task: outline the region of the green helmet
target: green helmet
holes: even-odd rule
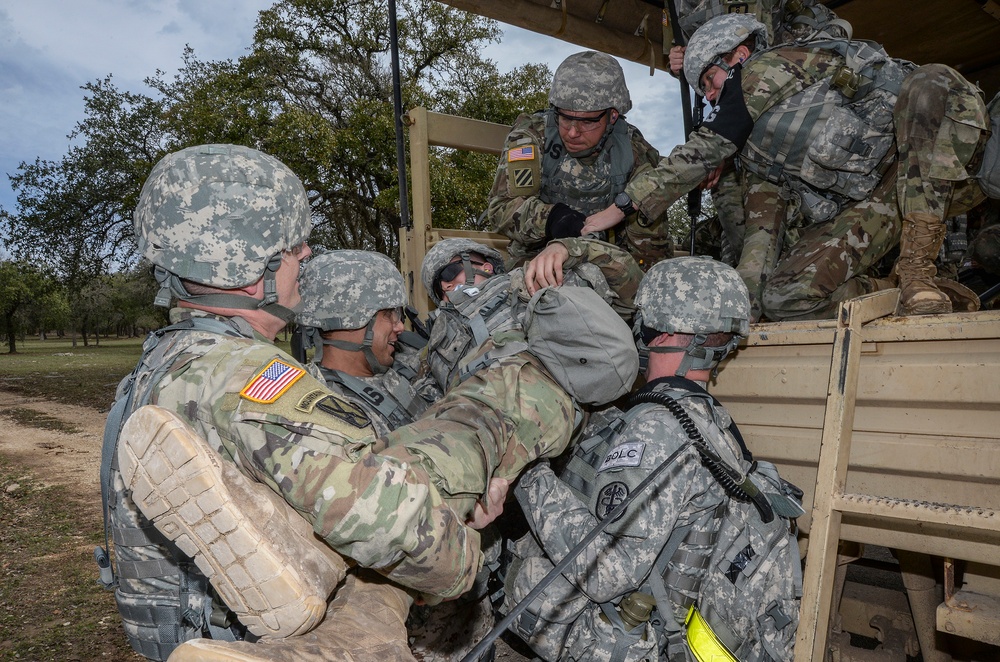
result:
[[[994,225],[982,229],[973,241],[969,244],[968,253],[981,269],[995,275],[1000,275],[1000,225]]]
[[[549,94],[549,103],[556,108],[579,112],[591,112],[613,108],[623,115],[633,107],[621,66],[616,59],[606,54],[593,51],[586,51],[570,55],[560,64],[554,75]]]
[[[436,305],[441,305],[443,297],[440,282],[441,271],[451,263],[455,257],[460,256],[466,278],[466,284],[471,285],[477,273],[488,277],[504,273],[503,256],[495,249],[468,239],[453,238],[440,240],[427,252],[421,266],[421,280],[428,294]],[[469,258],[470,253],[479,253],[493,266],[493,274],[475,269]]]
[[[299,324],[318,328],[323,331],[360,328],[368,324],[378,311],[403,307],[407,302],[403,278],[393,262],[381,253],[358,250],[337,250],[316,255],[304,267],[300,282],[300,290],[303,301],[297,320]]]
[[[688,355],[678,374],[682,376],[689,369],[713,369],[738,343],[739,339],[746,336],[749,330],[750,304],[747,287],[735,269],[721,262],[702,257],[680,257],[662,261],[652,266],[641,281],[636,294],[635,332],[640,344],[640,351],[645,350],[645,342],[662,333],[679,333],[695,336],[693,342],[686,348],[653,348],[648,351],[685,351]],[[734,338],[724,347],[703,347],[706,337],[716,333],[732,333]]]
[[[305,329],[303,347],[329,345],[351,352],[362,352],[374,375],[385,372],[388,368],[380,363],[372,350],[376,315],[381,310],[402,308],[407,302],[403,278],[393,262],[386,256],[376,252],[356,250],[340,250],[320,254],[309,261],[304,267],[300,283],[302,305],[296,321]],[[321,337],[321,332],[358,329],[363,327],[366,331],[361,343]],[[317,352],[315,358],[318,363],[322,360],[322,352]]]
[[[751,15],[740,13],[729,13],[709,20],[696,30],[689,41],[685,50],[683,68],[685,79],[694,90],[700,91],[700,80],[702,75],[710,66],[715,65],[728,71],[729,67],[720,57],[728,53],[752,36],[756,38],[755,52],[768,46],[767,27]]]
[[[303,243],[311,232],[311,217],[309,204],[303,184],[288,167],[273,157],[251,148],[233,145],[203,145],[188,148],[166,155],[154,166],[141,191],[133,222],[140,252],[155,265],[161,289],[156,302],[160,305],[169,305],[169,289],[180,299],[239,308],[260,307],[289,320],[291,311],[278,304],[272,276],[281,263],[281,253]],[[187,293],[179,279],[222,289],[236,289],[256,282],[265,275],[266,297],[260,306],[249,304],[237,295],[206,295],[197,298]]]

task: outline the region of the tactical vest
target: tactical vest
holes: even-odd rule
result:
[[[635,164],[630,135],[631,130],[624,118],[619,118],[593,164],[585,166],[568,153],[559,135],[556,115],[553,110],[545,111],[545,147],[542,162],[542,183],[539,197],[547,204],[563,203],[587,216],[611,206],[616,195],[624,190]]]
[[[912,63],[891,59],[878,44],[862,41],[820,40],[807,43],[809,48],[837,53],[845,62],[830,75],[768,109],[755,123],[749,139],[739,156],[740,165],[764,179],[787,188],[806,221],[819,222],[831,220],[848,204],[868,198],[895,161],[893,111],[903,79],[913,68]],[[780,46],[751,55],[751,62],[768,52],[781,50]]]
[[[326,382],[337,384],[347,393],[348,397],[356,402],[369,413],[374,412],[379,416],[371,416],[374,424],[377,417],[382,423],[377,431],[380,436],[399,427],[412,423],[426,408],[426,404],[414,395],[413,390],[407,387],[407,382],[392,369],[375,378],[362,379],[340,371],[320,366],[320,370]]]
[[[771,463],[753,461],[747,450],[737,458],[730,449],[712,444],[711,452],[750,473],[753,483],[767,495],[777,516],[766,524],[753,505],[725,495],[714,508],[706,508],[684,526],[676,526],[660,551],[647,581],[636,590],[654,597],[656,606],[647,624],[631,629],[624,624],[613,603],[593,604],[577,618],[565,642],[568,659],[590,659],[617,662],[648,659],[689,660],[688,622],[694,612],[741,662],[782,662],[790,649],[777,650],[795,639],[801,583],[797,546],[789,531],[789,518],[801,512],[798,489],[782,481]],[[616,450],[615,439],[641,414],[659,405],[649,403],[633,406],[626,414],[612,410],[576,448],[558,477],[600,516],[602,495],[594,493],[595,476]],[[776,562],[789,570],[780,591],[784,598],[766,606],[747,600],[748,596],[763,595],[763,571]],[[657,388],[675,401],[699,397],[713,403],[715,399],[695,383],[681,378],[672,378],[669,389]],[[514,625],[527,637],[540,615],[529,610]],[[683,428],[697,427],[682,409],[674,415]],[[744,449],[736,424],[728,428]],[[736,635],[751,630],[748,638]]]
[[[144,342],[142,357],[133,372],[122,382],[106,423],[102,448],[101,473],[102,502],[105,521],[105,546],[94,549],[104,587],[115,589],[115,598],[130,645],[143,656],[155,660],[165,660],[176,647],[187,640],[204,637],[232,640],[238,637],[230,628],[228,610],[216,597],[207,580],[182,553],[153,526],[126,497],[126,490],[118,468],[117,449],[120,430],[130,413],[149,402],[152,386],[163,378],[179,354],[205,333],[252,338],[253,330],[234,319],[230,324],[214,318],[194,317],[151,333]],[[114,542],[115,555],[113,572],[108,553],[108,534]]]
[[[471,357],[484,342],[497,332],[521,328],[519,318],[515,317],[512,301],[518,297],[511,291],[511,274],[501,274],[490,278],[477,286],[471,286],[450,292],[448,302],[443,302],[432,315],[430,337],[427,344],[427,362],[433,376],[443,391],[447,390],[458,377],[465,358]]]

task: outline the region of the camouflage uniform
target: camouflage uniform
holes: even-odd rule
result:
[[[839,198],[840,210],[831,220],[810,223],[807,216],[828,202],[822,189],[814,186],[813,198],[799,197],[797,173],[785,169],[778,185],[748,171],[747,160],[766,153],[771,144],[759,144],[758,137],[778,105],[816,83],[832,77],[844,63],[844,58],[828,46],[783,46],[756,54],[741,67],[736,65],[722,93],[715,122],[710,118],[686,143],[674,149],[652,173],[632,181],[626,190],[647,215],[658,213],[696,185],[716,166],[738,153],[744,162],[743,177],[747,229],[738,269],[750,290],[756,313],[773,320],[833,317],[838,303],[876,288],[865,272],[900,241],[902,219],[910,210],[923,209],[945,216],[963,212],[984,197],[972,176],[988,123],[981,94],[973,85],[944,65],[928,65],[910,72],[899,91],[899,102],[882,89],[869,106],[881,104],[875,118],[885,126],[895,117],[898,151],[891,145],[882,162],[869,165],[873,188],[862,199]],[[815,120],[805,131],[835,126],[829,121]],[[903,74],[911,69],[910,63],[895,61]],[[697,82],[701,72],[685,72],[690,81]],[[946,191],[954,191],[949,205]]]
[[[581,228],[586,216],[609,207],[630,178],[655,166],[660,155],[623,116],[631,109],[631,102],[620,65],[611,56],[591,51],[572,55],[562,63],[555,74],[549,96],[550,109],[519,116],[508,135],[499,162],[486,213],[491,227],[511,240],[507,250],[511,267],[521,265],[542,250],[548,240],[575,235],[553,230],[554,219],[566,213],[573,215]],[[650,217],[634,214],[602,237],[627,250],[644,268],[673,253],[665,215]],[[596,146],[583,153],[569,153],[557,129],[557,110],[581,112],[609,110],[621,113],[613,124],[609,117],[606,132]]]
[[[797,14],[787,10],[787,0],[757,0],[753,2],[728,2],[724,0],[674,0],[677,4],[680,28],[685,44],[698,28],[711,18],[734,11],[754,15],[767,29],[769,43],[781,43],[809,39],[821,32],[828,36],[849,38],[851,31],[850,25],[817,0],[805,0],[797,4]],[[716,186],[711,189],[712,198],[723,232],[722,256],[724,261],[735,265],[742,251],[745,228],[742,187],[739,180],[739,174],[730,163],[724,170]]]
[[[771,516],[770,522],[753,504],[730,496],[708,466],[724,466],[737,482],[745,478],[775,497],[773,504],[785,503],[785,487],[771,467],[759,473],[725,409],[704,390],[705,385],[685,378],[690,370],[712,370],[748,330],[749,301],[746,289],[733,268],[702,258],[676,258],[653,266],[639,290],[636,326],[640,338],[668,333],[688,334],[693,342],[686,347],[655,345],[650,352],[679,351],[684,355],[670,364],[676,376],[646,375],[652,380],[629,400],[632,407],[626,415],[614,408],[598,412],[558,476],[547,464],[537,465],[522,476],[515,491],[532,531],[512,546],[513,558],[505,582],[507,611],[519,601],[601,521],[655,471],[662,473],[552,582],[512,627],[546,660],[629,660],[692,659],[685,634],[693,605],[738,660],[790,660],[798,614],[797,549],[784,518]],[[717,349],[700,345],[705,337],[718,333],[732,333],[731,341]],[[643,594],[647,608],[638,614],[627,604]],[[802,514],[794,503],[784,514]],[[703,450],[710,446],[715,459],[710,460]]]
[[[545,145],[545,123],[551,111],[542,111],[529,115],[523,114],[516,121],[507,137],[499,162],[487,209],[487,217],[493,230],[507,236],[511,241],[507,248],[510,266],[519,266],[538,253],[552,237],[547,235],[547,220],[554,204],[547,200],[544,189],[540,184],[520,191],[510,185],[508,163],[510,150],[532,145],[541,162],[550,154],[563,149],[560,143]],[[664,216],[648,218],[636,213],[629,217],[626,223],[614,229],[613,234],[609,239],[633,255],[640,264],[647,267],[672,253],[672,243]],[[637,128],[627,124],[634,162],[632,177],[655,167],[660,158],[658,151],[645,140]],[[593,167],[595,162],[608,157],[606,152],[571,161],[566,165],[571,176]],[[615,195],[609,191],[602,206],[587,210],[577,209],[585,214],[609,207]],[[625,123],[624,118],[619,118],[618,123]]]
[[[449,263],[459,246],[475,252],[477,245],[469,241],[467,246],[460,240],[447,240],[436,245],[425,260],[421,275],[427,290],[438,305],[431,318],[431,336],[426,349],[426,365],[422,368],[420,381],[433,380],[443,392],[453,386],[459,371],[479,351],[481,344],[470,331],[468,319],[451,302],[442,300],[435,292],[434,281],[441,268]],[[643,273],[637,264],[625,251],[607,243],[583,238],[554,240],[567,248],[570,257],[563,263],[564,285],[585,286],[595,290],[624,320],[629,321],[634,311],[633,298]],[[517,268],[509,273],[495,276],[479,287],[479,291],[489,291],[489,295],[504,297],[504,302],[490,317],[499,325],[495,330],[504,331],[520,328],[520,318],[529,299],[524,283],[524,268]],[[475,297],[481,299],[489,296],[480,292]],[[479,246],[479,252],[488,248]]]

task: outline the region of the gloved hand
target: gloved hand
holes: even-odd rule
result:
[[[550,212],[546,222],[546,239],[555,239],[581,236],[581,231],[586,222],[586,216],[563,203],[556,203]]]

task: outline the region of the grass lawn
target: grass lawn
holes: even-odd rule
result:
[[[69,339],[51,339],[43,341],[31,338],[17,344],[17,354],[0,353],[0,389],[53,399],[62,402],[107,410],[113,402],[115,390],[119,381],[133,369],[141,354],[142,338],[121,339],[117,338],[102,338],[99,346],[84,347],[79,340],[75,349]],[[280,336],[278,346],[289,352],[289,343]]]

